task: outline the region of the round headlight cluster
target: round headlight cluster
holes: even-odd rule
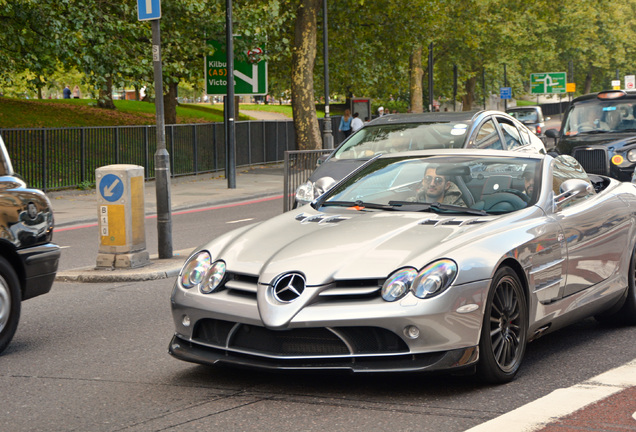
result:
[[[315,193],[314,184],[312,181],[308,181],[300,186],[299,186],[296,192],[296,200],[302,203],[305,203],[313,201],[315,197]]]
[[[630,149],[626,154],[626,156],[629,161],[633,163],[636,162],[636,148],[634,149]]]
[[[417,297],[423,299],[434,297],[448,288],[452,283],[457,273],[457,266],[453,260],[443,259],[434,262],[428,265],[418,272],[413,268],[407,268],[401,269],[395,272],[387,279],[382,288],[382,298],[386,301],[390,302],[395,301],[403,297],[410,291]]]
[[[210,254],[206,251],[200,251],[188,260],[182,269],[179,278],[180,285],[185,289],[190,289],[198,286],[201,293],[208,294],[214,292],[222,283],[224,279],[226,270],[226,266],[225,262],[219,260],[212,263]]]

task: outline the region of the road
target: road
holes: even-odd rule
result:
[[[18,332],[4,355],[0,356],[0,431],[180,431],[203,430],[254,431],[276,430],[281,431],[463,431],[542,397],[557,389],[569,387],[636,358],[636,328],[606,328],[589,319],[531,343],[517,380],[502,386],[484,386],[470,377],[434,375],[334,375],[265,373],[248,370],[212,368],[177,361],[166,353],[173,330],[169,299],[174,279],[144,282],[96,284],[55,283],[51,293],[25,302]],[[233,227],[280,213],[280,199],[243,206],[173,215],[174,248],[192,247]],[[56,241],[65,247],[63,266],[93,264],[97,249],[90,250],[90,242],[97,238],[97,227],[57,232]],[[154,223],[153,219],[147,226],[149,249],[156,243]]]

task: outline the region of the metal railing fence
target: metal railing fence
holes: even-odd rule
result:
[[[285,212],[294,208],[295,194],[298,187],[306,182],[316,168],[318,160],[321,156],[328,154],[334,150],[321,149],[323,150],[295,150],[285,151],[284,156],[284,184],[283,211]]]
[[[154,155],[156,151],[156,126],[142,126],[17,129],[0,129],[0,134],[3,138],[15,170],[30,186],[46,191],[69,188],[87,187],[95,183],[95,168],[113,164],[131,164],[143,166],[146,180],[154,179]],[[226,166],[225,132],[223,123],[207,123],[203,124],[166,125],[166,144],[171,160],[171,177],[224,171]],[[277,121],[244,121],[235,123],[236,162],[237,168],[267,163],[279,163],[284,161],[284,151],[297,149],[293,120]],[[334,141],[337,145],[344,139],[337,133],[340,117],[332,117],[332,129],[334,133]],[[321,132],[323,126],[320,118]]]

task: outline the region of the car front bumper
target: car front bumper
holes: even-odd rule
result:
[[[263,326],[256,299],[225,292],[205,295],[175,287],[172,297],[172,310],[176,331],[169,346],[169,353],[178,359],[201,364],[226,364],[267,369],[296,370],[345,370],[353,372],[380,372],[433,371],[468,367],[478,361],[478,347],[483,315],[483,309],[490,281],[486,280],[452,287],[437,297],[421,300],[409,295],[400,301],[388,303],[379,298],[320,302],[305,307],[283,328],[271,329]],[[415,336],[408,331],[417,328]]]
[[[22,294],[24,300],[38,296],[49,292],[54,282],[61,253],[59,246],[51,243],[22,249],[17,251],[22,263],[24,270],[24,288]]]

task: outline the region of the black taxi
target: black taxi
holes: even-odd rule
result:
[[[5,144],[0,136],[0,353],[7,347],[14,335],[19,321],[22,301],[50,292],[56,274],[60,255],[60,248],[52,242],[54,223],[53,214],[49,200],[42,191],[30,188],[14,172]]]

